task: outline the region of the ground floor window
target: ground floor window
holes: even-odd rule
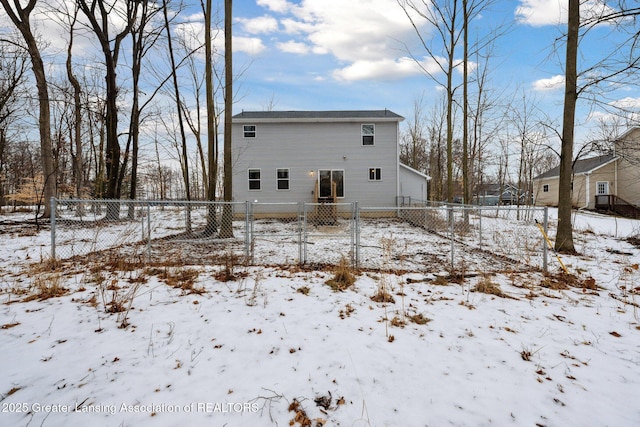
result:
[[[277,190],[289,190],[290,186],[289,169],[287,168],[280,168],[276,170],[277,187],[276,185]]]
[[[369,171],[369,180],[372,181],[380,181],[381,179],[381,168],[370,168]]]
[[[344,170],[319,170],[318,177],[319,197],[324,198],[329,197],[340,198],[344,197]]]
[[[249,190],[261,190],[261,170],[259,169],[249,169],[248,174]]]

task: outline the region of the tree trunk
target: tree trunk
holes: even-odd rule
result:
[[[218,145],[216,111],[214,92],[213,58],[211,34],[212,14],[212,0],[206,0],[205,15],[205,76],[207,121],[208,171],[207,194],[207,200],[213,202],[216,198],[218,150]],[[209,206],[207,220],[206,233],[215,233],[218,228],[215,205]]]
[[[30,15],[38,1],[30,0],[27,6],[23,8],[15,1],[16,8],[15,12],[9,4],[8,0],[0,0],[7,14],[24,38],[32,64],[37,89],[39,104],[39,126],[41,159],[44,178],[43,198],[44,208],[43,217],[51,217],[51,208],[50,199],[56,195],[56,172],[53,161],[51,134],[51,116],[47,82],[42,58],[29,22]]]
[[[226,238],[233,237],[232,219],[232,154],[231,150],[232,132],[233,81],[232,54],[232,0],[225,0],[225,89],[224,96],[225,100],[224,139],[224,176],[223,181],[225,206],[224,204],[220,232],[220,238]]]
[[[555,247],[556,251],[574,253],[575,251],[573,240],[571,219],[572,207],[573,150],[576,103],[577,103],[577,58],[580,16],[580,0],[569,0],[566,58],[565,92],[564,103],[562,141],[560,163],[558,213],[558,226]]]
[[[182,118],[182,110],[180,104],[180,93],[177,75],[177,71],[172,44],[172,40],[169,21],[168,17],[167,4],[165,0],[163,6],[163,11],[165,23],[165,27],[167,34],[167,38],[170,62],[171,62],[175,98],[178,117],[178,123],[180,132],[182,153],[181,155],[182,159],[181,165],[185,190],[186,200],[191,202],[189,167],[189,162],[184,124]],[[186,231],[191,233],[191,205],[187,204],[186,209]]]

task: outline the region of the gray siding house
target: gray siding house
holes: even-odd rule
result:
[[[267,111],[255,112],[245,111],[233,116],[232,146],[233,160],[233,197],[235,201],[256,201],[266,203],[307,202],[331,202],[342,203],[358,201],[361,206],[395,207],[399,196],[426,201],[428,179],[425,175],[399,163],[399,124],[404,118],[388,110],[367,111]]]

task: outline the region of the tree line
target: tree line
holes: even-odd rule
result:
[[[50,215],[50,197],[61,197],[118,199],[143,197],[193,199],[231,199],[230,164],[219,168],[219,129],[230,122],[232,103],[232,79],[231,30],[232,0],[226,0],[222,6],[207,0],[194,5],[179,1],[78,0],[74,2],[0,0],[13,29],[0,35],[0,178],[0,204],[20,202],[43,205],[45,218]],[[204,34],[198,34],[186,17],[188,5],[204,16]],[[65,32],[66,47],[51,47],[52,40],[45,37],[54,25],[56,30]],[[98,57],[77,56],[79,42],[98,48]],[[180,167],[179,175],[163,160],[168,154]],[[187,140],[195,140],[197,151],[187,150]],[[230,156],[230,141],[225,134],[223,146]],[[115,206],[106,217],[117,217],[119,209]],[[43,32],[47,18],[56,21]],[[167,147],[158,141],[168,139],[171,144]],[[66,57],[63,68],[58,62],[61,56]],[[32,141],[39,141],[39,150],[34,149]],[[37,122],[37,134],[31,130]],[[30,88],[35,81],[36,93]]]
[[[615,103],[606,95],[612,87],[637,86],[640,61],[640,27],[637,22],[640,11],[637,2],[622,0],[613,1],[569,0],[566,22],[559,37],[548,42],[558,56],[565,58],[560,64],[565,71],[563,115],[560,121],[548,115],[525,90],[506,95],[489,84],[496,41],[509,32],[509,24],[491,28],[473,23],[502,3],[496,0],[396,0],[411,21],[421,43],[419,51],[408,52],[423,69],[424,75],[442,88],[442,100],[427,112],[422,95],[416,98],[412,115],[402,137],[401,160],[408,165],[431,176],[431,199],[438,200],[472,202],[487,179],[500,184],[500,194],[507,183],[517,188],[517,204],[533,200],[533,177],[560,163],[558,229],[555,246],[557,251],[574,252],[571,221],[573,165],[578,158],[591,150],[608,151],[620,127],[637,125],[637,111]],[[611,114],[615,119],[602,122],[599,143],[584,141],[579,150],[575,150],[576,109],[579,102],[592,109],[601,108]],[[602,47],[601,55],[592,62],[587,62],[580,54],[581,47],[596,30],[605,27],[617,42]],[[436,65],[435,72],[423,66],[420,60],[425,55]],[[560,141],[559,150],[550,143],[553,138]],[[489,164],[494,172],[493,176],[486,177]],[[428,24],[429,31],[422,30],[424,22]]]
[[[220,199],[231,200],[231,113],[233,101],[231,57],[231,0],[215,5],[209,0],[192,3],[174,0],[78,0],[71,2],[48,0],[0,0],[13,28],[0,36],[0,204],[40,202],[47,217],[50,197],[140,198]],[[511,95],[491,85],[491,71],[496,68],[494,51],[497,41],[510,31],[510,23],[490,28],[479,24],[492,7],[500,7],[501,0],[396,0],[413,26],[420,41],[420,50],[410,52],[426,77],[442,88],[439,101],[427,107],[424,95],[418,95],[402,136],[401,161],[431,176],[431,200],[472,202],[486,182],[514,185],[527,203],[531,200],[533,177],[560,162],[560,184],[558,249],[573,251],[570,215],[572,167],[577,155],[574,148],[575,111],[578,103],[611,110],[616,108],[605,95],[607,86],[637,84],[639,32],[636,20],[640,13],[636,2],[616,1],[568,0],[568,18],[559,38],[548,41],[557,51],[565,71],[564,115],[561,122],[541,110],[536,99],[523,89]],[[579,61],[581,43],[605,25],[619,42],[603,49],[601,57],[590,63]],[[42,16],[54,21],[56,30],[64,32],[64,48],[44,36]],[[204,15],[203,34],[197,34],[189,18],[194,10]],[[623,127],[635,119],[633,112],[622,107],[614,111]],[[177,172],[163,160],[169,154],[180,168]],[[420,59],[427,56],[436,67],[431,70]],[[78,55],[97,47],[97,57]],[[561,142],[558,150],[549,143],[554,137]],[[188,140],[195,141],[195,150],[187,149]]]

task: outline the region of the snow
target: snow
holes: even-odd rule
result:
[[[549,277],[536,270],[476,274],[458,284],[441,278],[442,265],[393,274],[372,269],[360,271],[352,288],[337,293],[324,283],[335,275],[331,269],[314,270],[290,266],[234,266],[234,280],[222,281],[222,265],[168,265],[127,268],[103,262],[68,261],[52,271],[48,263],[50,230],[11,224],[21,219],[15,214],[0,215],[0,297],[0,426],[82,426],[89,425],[144,426],[207,425],[248,426],[292,425],[375,426],[640,425],[640,307],[640,250],[624,240],[640,231],[640,222],[578,211],[574,216],[577,256],[560,255],[575,277],[574,285],[559,290],[548,284],[560,279],[558,262],[551,256]],[[58,284],[68,290],[67,294],[42,300],[31,298],[42,285]],[[496,283],[506,297],[473,291],[479,283]],[[394,302],[380,303],[371,299],[382,288],[394,297]],[[130,311],[108,313],[113,301],[119,302]],[[414,314],[430,320],[422,325],[409,320]],[[389,234],[404,239],[402,229]],[[555,211],[550,214],[553,235]]]

